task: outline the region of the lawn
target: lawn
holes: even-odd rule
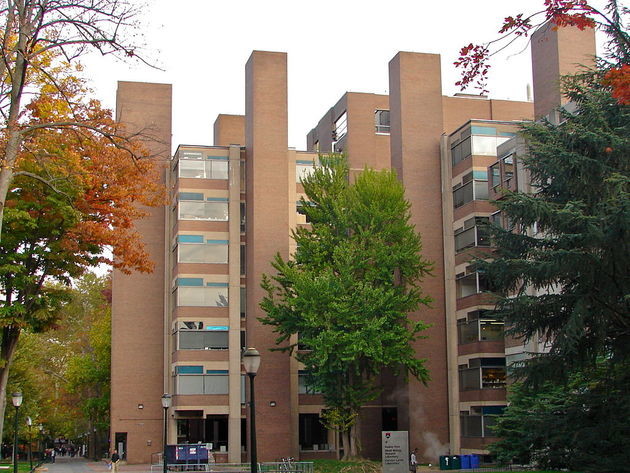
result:
[[[0,464],[0,473],[13,473],[13,462],[1,461]],[[30,462],[18,461],[18,473],[28,473],[30,470]],[[37,462],[34,461],[33,466],[37,466]],[[5,468],[8,466],[10,468]]]
[[[330,460],[314,460],[314,473],[381,473],[381,462],[377,462],[368,460],[346,461]],[[434,465],[432,469],[428,469],[426,465],[418,467],[418,473],[422,473],[426,471],[440,471],[438,466]],[[529,471],[526,473],[558,473],[558,471],[547,471],[538,470],[534,471]],[[491,473],[516,473],[513,471],[494,471]],[[461,473],[464,473],[468,470],[461,470]],[[579,473],[577,472],[564,472],[567,473]]]

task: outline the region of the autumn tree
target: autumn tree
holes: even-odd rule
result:
[[[426,384],[429,375],[422,359],[417,359],[412,344],[427,325],[409,319],[408,314],[429,303],[429,298],[422,295],[419,283],[430,271],[430,264],[422,259],[420,237],[409,222],[409,204],[404,197],[404,190],[393,171],[364,170],[351,184],[346,160],[338,156],[324,156],[313,174],[302,181],[307,198],[302,200],[302,207],[311,225],[299,227],[293,234],[297,249],[291,260],[286,261],[278,255],[273,263],[276,274],[264,277],[262,285],[267,294],[260,304],[267,315],[260,321],[275,328],[279,350],[290,352],[302,363],[310,376],[309,383],[313,389],[322,393],[327,409],[325,417],[328,425],[342,432],[345,447],[344,458],[359,455],[357,420],[361,406],[379,395],[378,375],[386,368],[403,375],[410,374]]]
[[[552,24],[554,28],[572,26],[580,29],[595,28],[605,33],[608,39],[605,53],[602,59],[605,71],[602,78],[604,84],[612,87],[614,97],[622,104],[630,105],[630,38],[624,23],[624,18],[630,11],[616,0],[608,0],[604,9],[597,9],[587,0],[544,0],[543,9],[519,13],[505,18],[498,37],[485,43],[471,43],[460,49],[460,56],[454,64],[462,70],[461,78],[456,84],[463,90],[469,87],[476,88],[483,93],[487,93],[487,79],[490,68],[489,62],[491,58],[527,39],[534,30],[546,23]]]
[[[139,10],[131,0],[0,0],[1,35],[0,40],[0,112],[3,118],[0,132],[3,152],[0,168],[0,239],[3,235],[4,212],[6,200],[11,188],[14,174],[18,169],[18,160],[24,151],[26,144],[38,130],[44,127],[53,129],[66,128],[79,132],[86,127],[92,132],[100,132],[104,136],[111,136],[112,129],[100,129],[97,124],[82,121],[81,117],[70,113],[60,117],[51,114],[46,121],[31,122],[26,109],[32,97],[36,100],[53,91],[66,99],[67,106],[72,110],[82,105],[75,103],[75,96],[67,90],[68,83],[63,78],[73,62],[92,49],[102,54],[137,58],[137,21]],[[38,153],[37,149],[30,148],[30,153]],[[113,139],[113,143],[122,143]]]
[[[24,143],[13,173],[14,177],[7,197],[4,216],[5,230],[0,247],[0,286],[4,296],[0,304],[0,356],[0,395],[4,396],[11,362],[21,331],[41,332],[51,327],[68,301],[66,286],[88,268],[103,263],[109,263],[126,272],[133,270],[150,271],[151,265],[141,239],[134,230],[133,221],[147,214],[143,207],[163,204],[158,165],[151,159],[129,159],[130,152],[138,157],[145,153],[141,143],[125,141],[123,146],[115,137],[120,129],[108,110],[102,109],[97,101],[80,101],[84,89],[71,78],[72,82],[63,97],[55,94],[55,88],[31,102],[27,110],[33,132]],[[59,122],[74,119],[93,124],[94,128],[66,129],[47,126],[51,119]],[[113,247],[113,258],[106,257],[103,252],[106,247]],[[0,409],[5,405],[0,396]],[[69,99],[75,104],[71,107],[67,104]]]

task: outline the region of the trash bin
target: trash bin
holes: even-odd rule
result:
[[[450,465],[451,463],[450,469],[453,470],[457,470],[461,469],[461,459],[459,455],[454,455],[450,456]]]
[[[479,455],[473,454],[474,455],[470,455],[470,468],[473,469],[479,468],[480,464],[480,459]]]
[[[440,466],[440,470],[451,470],[451,464],[450,457],[448,456],[440,456],[439,459]]]
[[[460,456],[461,464],[461,469],[471,469],[471,456],[473,455],[462,455]]]

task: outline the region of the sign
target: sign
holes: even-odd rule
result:
[[[382,431],[382,453],[383,473],[409,473],[408,431]]]

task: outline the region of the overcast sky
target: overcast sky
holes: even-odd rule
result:
[[[449,95],[459,92],[454,84],[459,75],[453,64],[462,45],[486,41],[495,37],[503,18],[523,11],[523,5],[533,8],[542,5],[543,0],[380,0],[266,0],[148,0],[149,5],[142,18],[148,53],[164,71],[141,65],[130,65],[99,57],[89,57],[84,62],[97,96],[110,108],[114,107],[117,80],[173,83],[173,148],[180,144],[212,144],[212,126],[218,113],[244,114],[244,66],[252,50],[284,51],[288,53],[289,97],[289,146],[304,150],[306,134],[345,91],[388,93],[388,63],[398,51],[438,53],[442,56],[443,93]],[[527,84],[531,84],[530,50],[520,53],[521,45],[493,62],[490,84],[491,98],[525,100]]]

